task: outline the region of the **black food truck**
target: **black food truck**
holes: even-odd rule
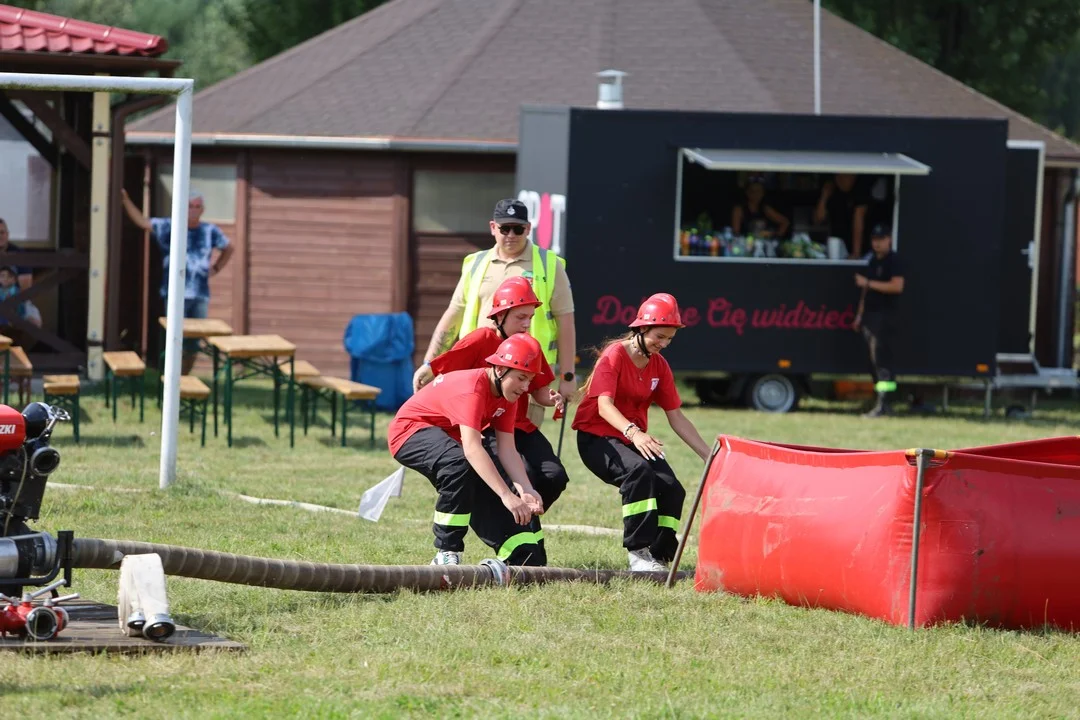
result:
[[[853,277],[868,262],[870,226],[887,223],[904,269],[905,291],[899,297],[894,365],[897,376],[977,381],[989,388],[1002,362],[1030,356],[1036,312],[1032,246],[1038,244],[1044,152],[1041,142],[1009,142],[1007,120],[903,117],[802,116],[525,106],[522,110],[517,167],[517,189],[536,220],[535,241],[565,257],[574,292],[579,353],[585,368],[595,359],[588,350],[623,332],[644,297],[663,290],[677,296],[687,326],[665,354],[677,375],[694,383],[703,402],[737,399],[763,411],[784,412],[792,410],[815,376],[869,376],[863,339],[852,329],[860,294]]]

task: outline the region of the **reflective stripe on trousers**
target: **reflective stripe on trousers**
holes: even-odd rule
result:
[[[523,545],[533,544],[537,544],[544,538],[543,531],[540,530],[535,532],[522,532],[509,537],[501,546],[497,554],[498,560],[505,560],[519,547]]]
[[[471,519],[471,513],[465,514],[457,514],[440,512],[436,511],[434,514],[434,518],[433,522],[438,525],[449,527],[468,527]]]

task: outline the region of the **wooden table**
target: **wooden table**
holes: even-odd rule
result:
[[[233,334],[233,330],[225,321],[215,318],[183,318],[183,338],[188,339],[203,339],[216,336],[225,336]],[[167,328],[167,317],[163,316],[159,318],[159,323],[162,328]]]
[[[198,352],[212,358],[212,352],[207,343],[209,338],[219,336],[228,336],[233,334],[233,329],[225,321],[215,318],[183,318],[182,329],[182,335],[184,340],[198,340]],[[164,367],[165,345],[167,325],[167,317],[161,316],[158,321],[161,328],[161,345],[162,349],[159,355],[159,370],[164,375]]]
[[[10,349],[13,344],[13,339],[4,335],[0,335],[0,352],[4,354],[3,381],[4,385],[3,394],[3,405],[9,405],[10,365]]]
[[[257,376],[271,376],[274,381],[274,420],[275,436],[279,436],[280,385],[287,382],[287,404],[290,421],[290,448],[295,446],[295,415],[293,411],[295,390],[295,358],[296,346],[279,335],[231,335],[210,337],[208,341],[213,349],[214,375],[213,380],[215,427],[215,436],[217,432],[217,405],[216,401],[220,359],[224,357],[224,421],[227,426],[228,447],[232,447],[232,392],[235,381]],[[279,363],[281,358],[287,358],[289,366],[289,374],[287,380]],[[242,368],[240,376],[233,377],[234,364]]]
[[[198,348],[197,352],[205,355],[212,360],[216,358],[216,352],[209,344],[209,338],[233,335],[233,329],[225,321],[215,318],[183,318],[182,333],[184,340],[198,340]],[[159,316],[159,323],[161,330],[161,344],[162,350],[159,356],[159,371],[164,376],[165,336],[167,325],[167,316]],[[213,386],[214,428],[214,436],[218,436],[217,418],[218,398],[216,381]],[[214,372],[215,376],[219,368],[215,363]]]

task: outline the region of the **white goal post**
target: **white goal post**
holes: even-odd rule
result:
[[[192,97],[194,81],[189,79],[102,76],[98,75],[66,75],[42,73],[0,73],[0,89],[43,91],[117,92],[176,96],[175,131],[167,308],[167,317],[161,438],[160,487],[165,489],[174,482],[176,475],[177,438],[179,418],[179,389],[186,264],[187,216],[190,166]]]

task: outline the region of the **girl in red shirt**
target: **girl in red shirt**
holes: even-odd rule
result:
[[[485,368],[452,372],[439,376],[403,404],[388,427],[388,442],[391,453],[400,464],[424,475],[438,491],[433,528],[437,553],[431,564],[458,565],[474,507],[474,497],[484,484],[497,496],[516,524],[525,526],[544,510],[542,500],[532,487],[514,443],[515,404],[525,393],[540,368],[541,349],[536,339],[524,334],[516,334],[502,342],[495,353],[487,357]],[[497,456],[510,480],[504,480],[483,445],[481,432],[489,423],[495,430]]]
[[[492,308],[488,316],[490,324],[470,332],[447,351],[431,361],[428,374],[417,373],[421,386],[431,374],[443,374],[459,370],[484,367],[485,361],[508,335],[528,332],[534,313],[542,304],[536,296],[528,279],[517,275],[503,281],[492,296]],[[547,565],[547,559],[542,530],[538,519],[524,532],[501,507],[496,497],[483,491],[477,497],[471,527],[484,542],[495,548],[498,558],[510,565]],[[546,437],[528,417],[529,398],[524,396],[516,404],[514,440],[530,480],[542,499],[545,510],[549,510],[567,486],[569,476]],[[562,406],[562,395],[548,387],[556,380],[545,358],[540,355],[540,368],[526,393],[544,407]],[[490,428],[483,433],[485,445],[494,456],[495,433]]]
[[[665,571],[677,548],[676,534],[686,493],[665,458],[663,443],[647,433],[649,407],[654,402],[663,409],[674,432],[705,461],[711,451],[689,419],[681,412],[681,402],[669,364],[660,354],[683,326],[675,297],[660,292],[647,299],[638,309],[636,320],[630,324],[631,333],[604,346],[586,383],[572,426],[576,430],[579,453],[585,466],[603,481],[620,488],[625,541],[631,571]]]

